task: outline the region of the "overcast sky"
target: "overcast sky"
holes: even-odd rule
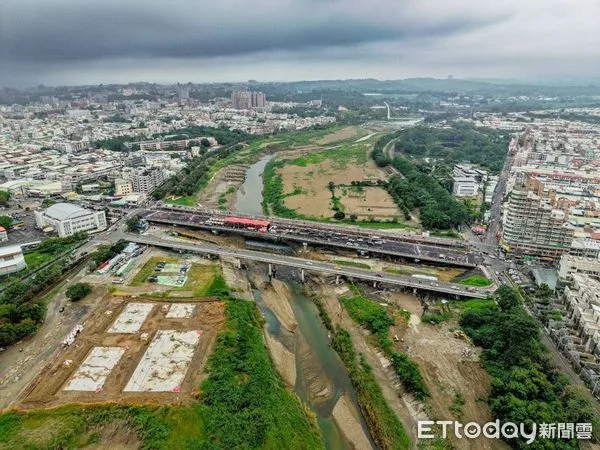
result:
[[[255,79],[262,81],[363,78],[395,79],[418,76],[445,77],[452,73],[456,78],[477,77],[532,79],[600,78],[600,0],[159,0],[0,0],[0,85],[116,83],[135,81],[175,82],[236,81]]]

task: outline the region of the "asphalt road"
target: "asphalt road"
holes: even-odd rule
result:
[[[392,236],[372,230],[368,233],[364,232],[349,231],[341,228],[316,226],[293,222],[284,224],[271,220],[272,224],[268,232],[262,233],[246,228],[233,228],[222,224],[227,215],[216,216],[215,214],[201,211],[171,209],[165,210],[149,211],[145,216],[148,221],[156,223],[230,232],[251,236],[258,238],[275,240],[279,239],[304,243],[339,247],[376,254],[384,254],[424,261],[440,262],[458,266],[471,267],[476,267],[475,255],[465,250],[437,245],[427,242],[409,242],[407,236],[400,237]]]
[[[125,239],[132,242],[175,249],[202,252],[230,257],[299,268],[304,270],[335,275],[339,275],[388,284],[404,286],[419,289],[457,295],[465,297],[484,298],[495,290],[495,286],[483,289],[451,283],[425,280],[419,280],[414,277],[401,276],[350,267],[343,267],[338,265],[288,256],[264,253],[245,249],[233,249],[205,243],[193,243],[127,233],[116,232],[112,235],[113,239]]]

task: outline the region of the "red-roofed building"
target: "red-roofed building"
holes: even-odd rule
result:
[[[249,228],[255,230],[255,231],[266,232],[270,226],[270,222],[262,220],[256,220],[243,218],[227,217],[224,222],[225,225],[237,228]]]
[[[4,227],[0,226],[0,242],[3,242],[8,240],[7,230]]]

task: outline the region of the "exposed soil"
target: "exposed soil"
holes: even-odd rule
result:
[[[358,416],[351,403],[344,395],[339,398],[334,407],[332,412],[332,416],[340,428],[347,430],[346,439],[357,449],[367,449],[372,448],[371,444],[369,440],[361,426]]]
[[[265,285],[261,290],[261,295],[264,301],[277,317],[283,326],[289,331],[294,332],[298,327],[289,299],[289,290],[285,284],[278,280],[272,278],[271,285]]]
[[[284,347],[282,343],[274,337],[272,336],[265,330],[264,333],[266,344],[276,369],[280,374],[287,385],[293,388],[296,383],[296,366],[295,355]]]
[[[372,368],[385,399],[402,423],[411,441],[416,442],[417,430],[418,410],[411,404],[413,400],[410,396],[404,394],[397,381],[385,367],[378,351],[367,342],[369,335],[367,331],[359,327],[349,316],[338,300],[339,296],[349,292],[348,286],[343,285],[333,286],[322,283],[313,287],[320,295],[327,311],[334,325],[340,325],[350,333],[354,345],[358,353],[363,354],[367,362]]]
[[[60,341],[72,330],[74,326],[80,323],[94,310],[96,306],[107,293],[106,280],[98,285],[94,285],[92,293],[82,300],[76,303],[70,302],[65,295],[66,288],[69,284],[80,281],[92,282],[86,274],[87,269],[83,269],[74,276],[69,278],[69,283],[63,283],[55,296],[48,303],[46,316],[43,324],[36,334],[8,348],[0,354],[0,410],[9,406],[19,395],[54,355],[60,351]],[[59,311],[64,306],[64,312]]]
[[[336,190],[336,195],[341,196],[341,202],[344,207],[344,211],[347,216],[354,214],[360,219],[367,219],[371,217],[378,219],[391,219],[395,217],[400,217],[401,213],[393,199],[387,191],[380,187],[363,187],[359,189],[355,187],[338,187]]]
[[[326,135],[319,139],[314,141],[316,143],[319,145],[325,145],[349,139],[360,136],[358,135],[363,133],[359,133],[360,129],[353,127],[349,126],[336,131],[330,134]]]
[[[197,198],[197,202],[203,206],[214,207],[224,206],[228,209],[232,209],[236,199],[235,191],[226,196],[226,203],[222,205],[219,204],[219,197],[223,194],[227,192],[230,187],[234,187],[236,191],[243,184],[245,177],[245,173],[249,166],[245,165],[232,165],[223,168],[218,171],[210,181],[205,189],[198,193]]]
[[[328,189],[328,184],[331,180],[336,184],[349,184],[353,181],[385,179],[387,175],[370,160],[363,166],[357,166],[352,163],[342,170],[337,169],[330,159],[317,164],[310,164],[304,167],[292,165],[287,165],[277,170],[282,176],[285,193],[292,193],[298,186],[303,190],[302,194],[286,197],[285,204],[288,208],[296,210],[301,214],[314,217],[329,217],[333,214],[331,208],[331,193]]]
[[[183,319],[165,319],[167,302],[157,302],[147,298],[139,298],[108,296],[84,324],[84,330],[77,338],[74,344],[61,350],[46,366],[27,389],[18,406],[25,408],[51,407],[67,403],[94,403],[112,401],[127,403],[189,403],[195,390],[202,380],[204,367],[215,337],[225,321],[225,303],[212,299],[194,300],[186,299],[187,302],[196,302],[196,307],[192,317]],[[190,330],[203,329],[202,338],[197,346],[179,393],[168,392],[164,393],[122,392],[125,386],[143,355],[147,345],[140,338],[141,333],[148,333],[149,343],[159,329]],[[62,391],[64,386],[91,350],[95,346],[117,346],[126,348],[125,354],[109,375],[100,392]],[[139,332],[134,334],[108,334],[107,330],[129,301],[152,303],[156,305],[144,322]],[[65,361],[71,361],[71,365],[65,365]]]
[[[97,443],[89,445],[86,448],[90,450],[135,450],[141,448],[141,444],[138,437],[131,424],[124,420],[115,420],[106,425],[104,425],[97,430],[93,429],[89,432],[90,435],[98,433]]]
[[[421,323],[417,320],[411,320],[411,324],[403,335],[404,342],[399,344],[418,365],[430,392],[427,403],[431,409],[431,414],[434,420],[459,420],[465,423],[473,421],[483,424],[493,419],[486,401],[490,385],[490,377],[480,365],[479,356],[480,351],[469,342],[455,338],[448,329],[455,324],[447,323],[437,326]],[[456,439],[452,436],[452,444],[458,449],[485,449],[508,448],[503,442],[482,438],[470,440]],[[459,395],[465,404],[452,411],[451,407]],[[472,352],[472,356],[463,356],[465,348]]]

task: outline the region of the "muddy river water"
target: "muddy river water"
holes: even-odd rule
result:
[[[263,180],[262,175],[267,164],[275,155],[272,154],[264,156],[255,163],[250,166],[246,172],[246,177],[244,182],[237,193],[235,206],[235,210],[246,213],[253,214],[262,214],[262,200]]]

